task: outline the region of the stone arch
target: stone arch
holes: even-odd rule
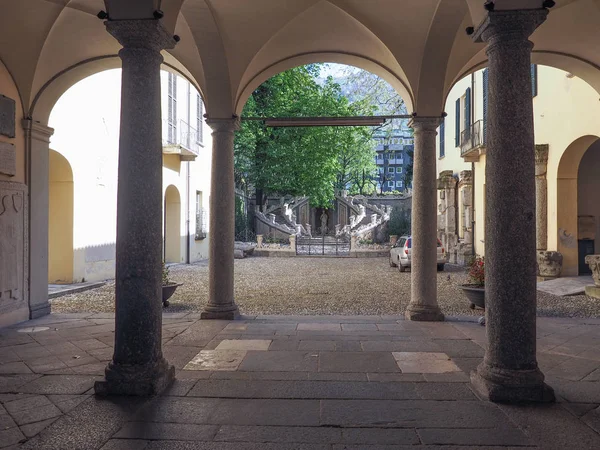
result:
[[[168,263],[178,263],[182,262],[181,241],[182,241],[181,224],[181,197],[178,189],[173,185],[169,185],[165,191],[164,202],[164,260]]]
[[[251,79],[241,90],[236,102],[235,113],[240,115],[246,102],[254,90],[270,78],[280,73],[293,68],[314,63],[334,63],[343,64],[356,67],[370,72],[380,77],[390,84],[402,98],[405,102],[407,111],[412,112],[414,107],[414,98],[409,87],[405,82],[395,75],[391,69],[381,65],[375,61],[358,55],[329,52],[316,52],[291,57],[280,61],[266,68]]]
[[[47,123],[51,112],[58,99],[73,86],[80,81],[97,73],[121,67],[121,62],[118,55],[106,55],[81,62],[68,68],[57,74],[45,83],[33,99],[29,112],[29,116],[33,117],[38,121],[45,124]],[[204,95],[198,84],[187,70],[172,57],[165,55],[165,61],[160,69],[172,72],[186,79],[199,91],[204,100]]]
[[[57,151],[49,150],[49,213],[48,230],[49,234],[48,247],[48,282],[53,283],[73,283],[74,253],[74,187],[72,167],[67,159]]]
[[[586,152],[593,146],[597,145],[600,137],[588,134],[577,139],[569,145],[561,157],[557,174],[557,221],[558,237],[557,250],[563,254],[563,276],[576,276],[578,272],[578,260],[579,256],[578,245],[578,190],[579,168]]]

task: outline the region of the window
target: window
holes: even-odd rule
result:
[[[379,160],[383,160],[383,154],[379,153],[378,155],[377,153],[377,159]]]
[[[388,167],[388,173],[394,173],[394,167]]]
[[[206,212],[203,206],[203,200],[201,191],[196,191],[196,223],[195,240],[201,240],[206,238],[206,229],[207,221]]]
[[[197,134],[196,141],[199,145],[203,143],[203,105],[201,97],[198,93],[196,96],[196,114],[197,112],[196,120],[196,124]]]
[[[461,98],[460,98],[456,100],[455,109],[455,147],[459,147],[460,145],[461,122]]]
[[[488,106],[488,69],[486,68],[483,72],[482,82],[483,104],[483,143],[486,144],[487,140],[487,128]]]
[[[394,186],[394,181],[388,181],[388,187],[393,188]]]
[[[378,169],[378,173],[382,174],[383,172],[384,174],[384,169],[383,167],[379,167]]]
[[[401,174],[403,171],[403,167],[397,167],[396,169],[396,173]]]
[[[167,133],[168,133],[167,140],[169,144],[177,144],[177,76],[169,72],[168,75],[168,115],[167,124],[168,128]]]
[[[536,97],[538,94],[537,68],[537,64],[532,64],[531,67],[532,90],[532,97]]]
[[[403,186],[403,182],[401,181],[397,181],[396,183],[396,187],[402,188]]]

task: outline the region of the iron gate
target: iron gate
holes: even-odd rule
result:
[[[296,238],[296,254],[299,255],[322,256],[347,256],[350,252],[350,238],[346,236],[342,236],[338,237],[329,235],[323,235],[312,237],[304,236]]]

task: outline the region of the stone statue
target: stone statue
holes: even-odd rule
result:
[[[320,218],[321,222],[321,230],[322,234],[326,234],[327,230],[328,215],[327,214],[324,210]]]

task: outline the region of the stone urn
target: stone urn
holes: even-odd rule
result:
[[[163,307],[168,307],[170,303],[168,300],[174,293],[178,287],[182,285],[182,283],[169,283],[171,284],[163,285],[162,288],[162,297]]]
[[[390,235],[390,245],[393,247],[396,243],[398,239],[398,235]]]
[[[259,234],[257,236],[256,234],[257,243],[257,247],[260,248],[262,247],[263,243],[263,235]]]
[[[592,276],[596,287],[600,287],[600,255],[587,255],[585,258],[585,262],[590,268],[592,272]]]
[[[481,285],[471,284],[466,284],[460,286],[464,293],[470,303],[470,308],[475,310],[475,306],[485,310],[485,287]]]
[[[559,277],[562,269],[563,258],[562,254],[556,251],[538,251],[537,254],[538,276],[546,279],[550,279]]]

